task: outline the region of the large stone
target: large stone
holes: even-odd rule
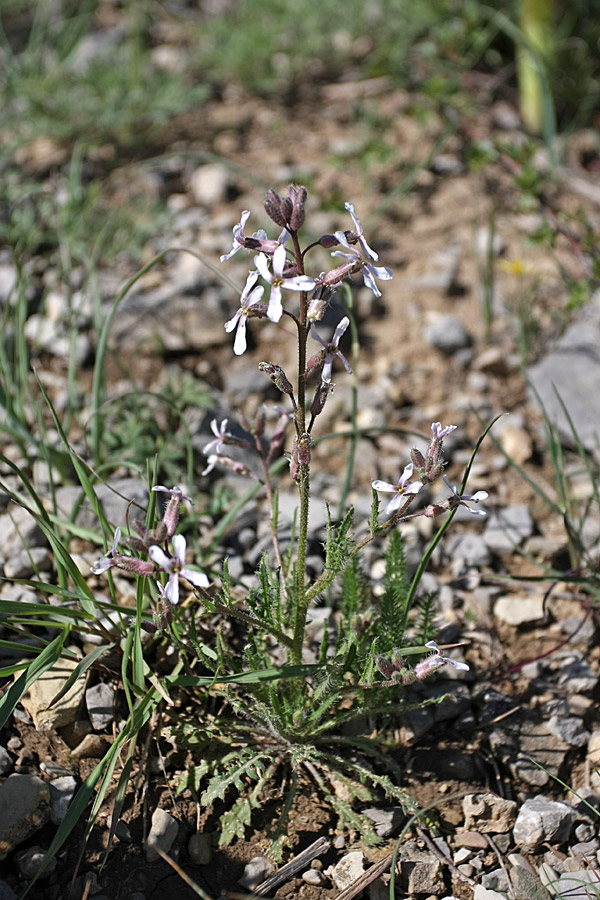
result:
[[[151,829],[144,844],[144,851],[148,862],[154,862],[160,858],[159,849],[164,853],[168,854],[178,834],[178,822],[172,815],[162,808],[157,808],[152,815]]]
[[[573,809],[566,804],[539,798],[535,798],[526,801],[520,809],[513,831],[514,842],[526,852],[532,852],[538,849],[543,843],[562,844],[568,840],[576,815]]]
[[[75,721],[83,698],[85,687],[85,676],[79,677],[63,697],[49,709],[50,705],[74,670],[77,664],[72,660],[63,658],[39,677],[31,686],[27,694],[23,696],[21,702],[23,706],[31,716],[36,727],[41,731],[46,731],[63,727]]]
[[[488,793],[484,794],[469,794],[463,798],[463,811],[465,815],[465,829],[474,830],[484,833],[505,833],[511,830],[515,822],[517,811],[517,803],[500,797],[494,794]]]
[[[557,426],[562,437],[570,444],[574,444],[573,433],[568,420],[566,409],[581,442],[587,450],[597,454],[600,440],[600,291],[596,291],[589,304],[578,318],[566,331],[553,351],[549,353],[539,362],[529,368],[527,372],[535,403],[541,401],[550,420]]]
[[[50,790],[48,784],[37,776],[13,774],[0,786],[0,860],[4,858],[14,847],[21,843],[46,824],[50,817],[51,806],[50,801]]]

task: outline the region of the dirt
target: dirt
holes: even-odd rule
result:
[[[251,176],[284,190],[286,171],[310,181],[311,198],[351,199],[367,225],[370,242],[379,249],[381,262],[396,272],[381,301],[361,315],[361,372],[367,383],[385,377],[395,378],[397,417],[389,426],[426,431],[432,421],[455,422],[474,441],[482,428],[469,408],[466,383],[471,363],[446,358],[425,343],[422,328],[439,313],[456,313],[474,336],[474,359],[489,346],[499,348],[506,359],[516,353],[515,319],[508,311],[495,317],[490,342],[486,346],[480,294],[481,282],[473,249],[476,229],[487,226],[494,211],[506,260],[525,258],[540,283],[541,346],[561,329],[552,311],[564,297],[561,269],[576,273],[578,264],[567,241],[558,236],[556,247],[530,245],[523,226],[513,174],[502,160],[475,172],[442,175],[424,167],[434,146],[464,164],[472,136],[495,136],[486,84],[480,83],[481,109],[472,120],[461,122],[449,138],[440,140],[446,124],[431,111],[422,122],[407,111],[414,98],[381,79],[368,85],[331,85],[291,110],[228,91],[222,100],[177,121],[154,152],[215,152],[232,163],[244,166]],[[276,807],[267,804],[256,831],[248,829],[246,840],[216,852],[210,867],[193,867],[183,848],[200,823],[210,831],[211,814],[201,814],[192,795],[175,798],[167,784],[174,769],[168,747],[163,747],[169,778],[159,771],[154,738],[149,736],[134,768],[122,818],[131,831],[131,842],[115,840],[104,866],[100,865],[107,844],[112,797],[104,804],[90,838],[72,897],[87,897],[82,876],[96,872],[100,887],[94,892],[115,900],[123,900],[139,889],[150,900],[176,896],[182,900],[198,896],[165,861],[148,865],[141,847],[153,808],[170,809],[180,822],[177,862],[209,897],[240,895],[236,883],[248,859],[268,852],[266,833]],[[413,746],[385,746],[406,774],[403,787],[423,805],[463,792],[494,790],[516,798],[527,788],[512,781],[505,765],[494,760],[483,731],[457,735],[447,722]],[[473,658],[483,660],[487,668],[477,667],[477,680],[513,697],[517,707],[528,705],[527,680],[508,670],[557,646],[562,639],[558,629],[544,625],[519,629],[496,623],[473,637]],[[489,387],[480,405],[490,413],[519,412],[532,443],[527,469],[532,478],[551,482],[551,471],[538,430],[539,413],[527,398],[525,381],[517,366],[489,375]],[[531,489],[514,470],[494,472],[495,449],[487,442],[480,457],[490,476],[489,491],[500,505],[506,502],[530,504],[539,529],[553,530],[553,523],[544,519]],[[333,838],[331,814],[308,789],[298,799],[291,822],[291,857],[324,833]],[[19,722],[15,727],[23,743],[22,758],[33,764],[50,759],[68,767],[80,780],[88,776],[96,761],[74,761],[58,735],[41,735]],[[415,281],[431,272],[432,260],[456,241],[461,246],[460,259],[449,291],[415,289]],[[368,134],[367,114],[386,119],[385,141],[394,147],[393,160],[362,167],[362,148]],[[58,897],[67,896],[67,885],[76,868],[82,826],[58,854]],[[296,877],[275,892],[277,899],[323,900],[337,896],[337,889],[312,887]],[[460,823],[460,800],[452,800],[440,808],[440,834],[450,835]],[[569,783],[581,780],[584,750],[569,754],[569,771],[561,773]],[[556,213],[578,206],[559,182],[551,199]],[[361,844],[348,839],[340,849],[331,849],[320,859],[324,868]],[[151,386],[157,360],[138,360],[136,375]],[[229,212],[232,226],[238,221],[242,197],[236,197],[215,212],[221,217]],[[271,349],[285,367],[289,350],[282,330]],[[470,888],[448,874],[448,891],[459,897],[471,897]],[[537,571],[530,561],[510,559],[509,569],[521,575]],[[222,366],[231,364],[229,347],[219,347],[207,358]],[[395,846],[395,840],[365,852],[372,863]],[[331,161],[340,147],[355,148],[343,166]],[[498,275],[505,297],[516,291],[510,275]],[[261,203],[261,190],[246,188],[242,202]],[[50,842],[55,828],[49,825],[34,837],[37,844]],[[244,356],[243,366],[253,366],[261,357],[260,349]],[[570,600],[573,615],[584,615],[579,599]],[[552,783],[543,789],[546,795],[565,796]],[[410,175],[413,187],[398,191],[398,185]],[[49,897],[42,886],[31,896]],[[452,583],[450,571],[440,579]],[[119,201],[111,188],[111,202]]]

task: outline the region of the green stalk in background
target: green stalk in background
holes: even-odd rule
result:
[[[551,67],[554,50],[554,35],[555,13],[553,0],[521,0],[519,12],[519,25],[524,39],[517,42],[516,54],[521,113],[525,127],[532,133],[546,137],[550,134],[554,117],[546,70]]]

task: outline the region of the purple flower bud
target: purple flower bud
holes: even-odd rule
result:
[[[291,204],[291,212],[289,218],[290,227],[296,232],[301,228],[304,223],[305,217],[305,211],[304,206],[307,196],[307,192],[306,187],[290,185],[288,188],[288,200]]]
[[[288,217],[284,208],[284,202],[273,189],[269,189],[264,202],[264,207],[268,215],[274,222],[284,228],[288,223]],[[291,204],[288,204],[290,211],[291,213]]]
[[[329,249],[340,244],[336,236],[331,234],[327,234],[322,236],[319,240],[319,244],[325,248]]]
[[[282,368],[278,365],[267,362],[260,362],[258,367],[260,371],[267,375],[280,391],[291,396],[293,393],[293,389],[292,385],[287,378]]]
[[[312,442],[309,434],[303,434],[297,443],[298,455],[298,461],[301,466],[307,466],[310,464],[311,456],[311,448]]]
[[[310,407],[311,416],[315,417],[318,416],[323,410],[326,401],[329,394],[332,389],[332,385],[331,382],[324,382],[322,380],[317,388]]]

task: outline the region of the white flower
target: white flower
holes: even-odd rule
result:
[[[473,509],[467,504],[472,503],[478,503],[483,500],[487,499],[488,495],[487,491],[477,491],[474,495],[460,494],[458,486],[451,483],[444,474],[443,479],[454,495],[449,500],[450,508],[457,508],[459,505],[465,508],[472,514],[480,516],[484,516],[487,514],[485,510],[479,510]]]
[[[227,430],[228,419],[223,419],[219,427],[217,424],[217,419],[215,418],[211,420],[211,429],[216,438],[209,442],[203,449],[203,453],[209,457],[212,453],[219,454],[223,454],[225,450],[226,439],[228,435]]]
[[[312,290],[317,282],[305,275],[300,275],[284,278],[283,274],[286,263],[286,253],[284,245],[279,245],[272,255],[272,272],[270,271],[268,258],[263,252],[256,256],[254,262],[261,276],[272,286],[268,305],[267,316],[274,322],[279,322],[283,314],[281,295],[281,290],[307,291]]]
[[[313,326],[311,328],[311,334],[326,350],[321,378],[322,382],[331,384],[332,364],[334,355],[338,357],[344,366],[348,374],[352,374],[352,368],[346,359],[338,348],[340,338],[345,332],[349,325],[349,317],[344,317],[337,325],[330,343],[324,341]]]
[[[375,277],[381,280],[390,280],[392,277],[392,270],[386,267],[378,267],[373,265],[368,259],[364,259],[360,252],[348,242],[345,232],[339,231],[335,231],[335,237],[338,242],[344,246],[350,252],[336,251],[332,252],[331,256],[342,257],[360,265],[363,277],[364,284],[373,292],[376,297],[381,297],[381,293],[375,281]],[[369,250],[365,250],[366,255],[371,259],[378,259],[377,255],[368,246],[365,241],[361,243],[361,247],[365,246]]]
[[[445,664],[449,664],[455,669],[463,671],[469,671],[469,666],[465,663],[463,663],[442,655],[439,647],[435,641],[430,641],[425,644],[426,647],[435,651],[435,655],[431,656],[417,664],[414,669],[414,673],[418,679],[424,678],[433,670]]]
[[[97,560],[91,570],[93,574],[98,575],[103,573],[116,564],[114,557],[117,555],[117,550],[121,537],[121,529],[118,527],[115,531],[111,549],[108,551],[106,556]]]
[[[232,258],[244,245],[244,236],[243,232],[246,223],[251,214],[249,210],[244,210],[241,215],[241,220],[233,229],[233,244],[232,249],[228,254],[220,256],[220,262],[225,262]]]
[[[407,484],[413,473],[414,466],[411,462],[405,468],[397,483],[394,485],[383,481],[377,480],[372,482],[373,489],[379,492],[388,493],[393,493],[394,496],[386,508],[385,513],[391,513],[400,507],[404,496],[417,494],[424,485],[420,482],[414,482]]]
[[[157,545],[152,545],[149,549],[149,554],[153,562],[169,575],[168,583],[164,594],[172,605],[177,605],[179,601],[179,577],[182,577],[195,586],[205,588],[209,586],[209,579],[205,574],[185,568],[186,542],[184,535],[175,535],[172,540],[174,557],[170,557]]]
[[[247,319],[250,313],[251,307],[258,303],[264,292],[263,286],[253,287],[258,278],[258,272],[254,271],[249,273],[245,286],[240,299],[240,307],[233,317],[229,321],[225,323],[225,330],[229,333],[237,327],[233,350],[236,355],[240,355],[244,353],[246,349],[246,329]]]

